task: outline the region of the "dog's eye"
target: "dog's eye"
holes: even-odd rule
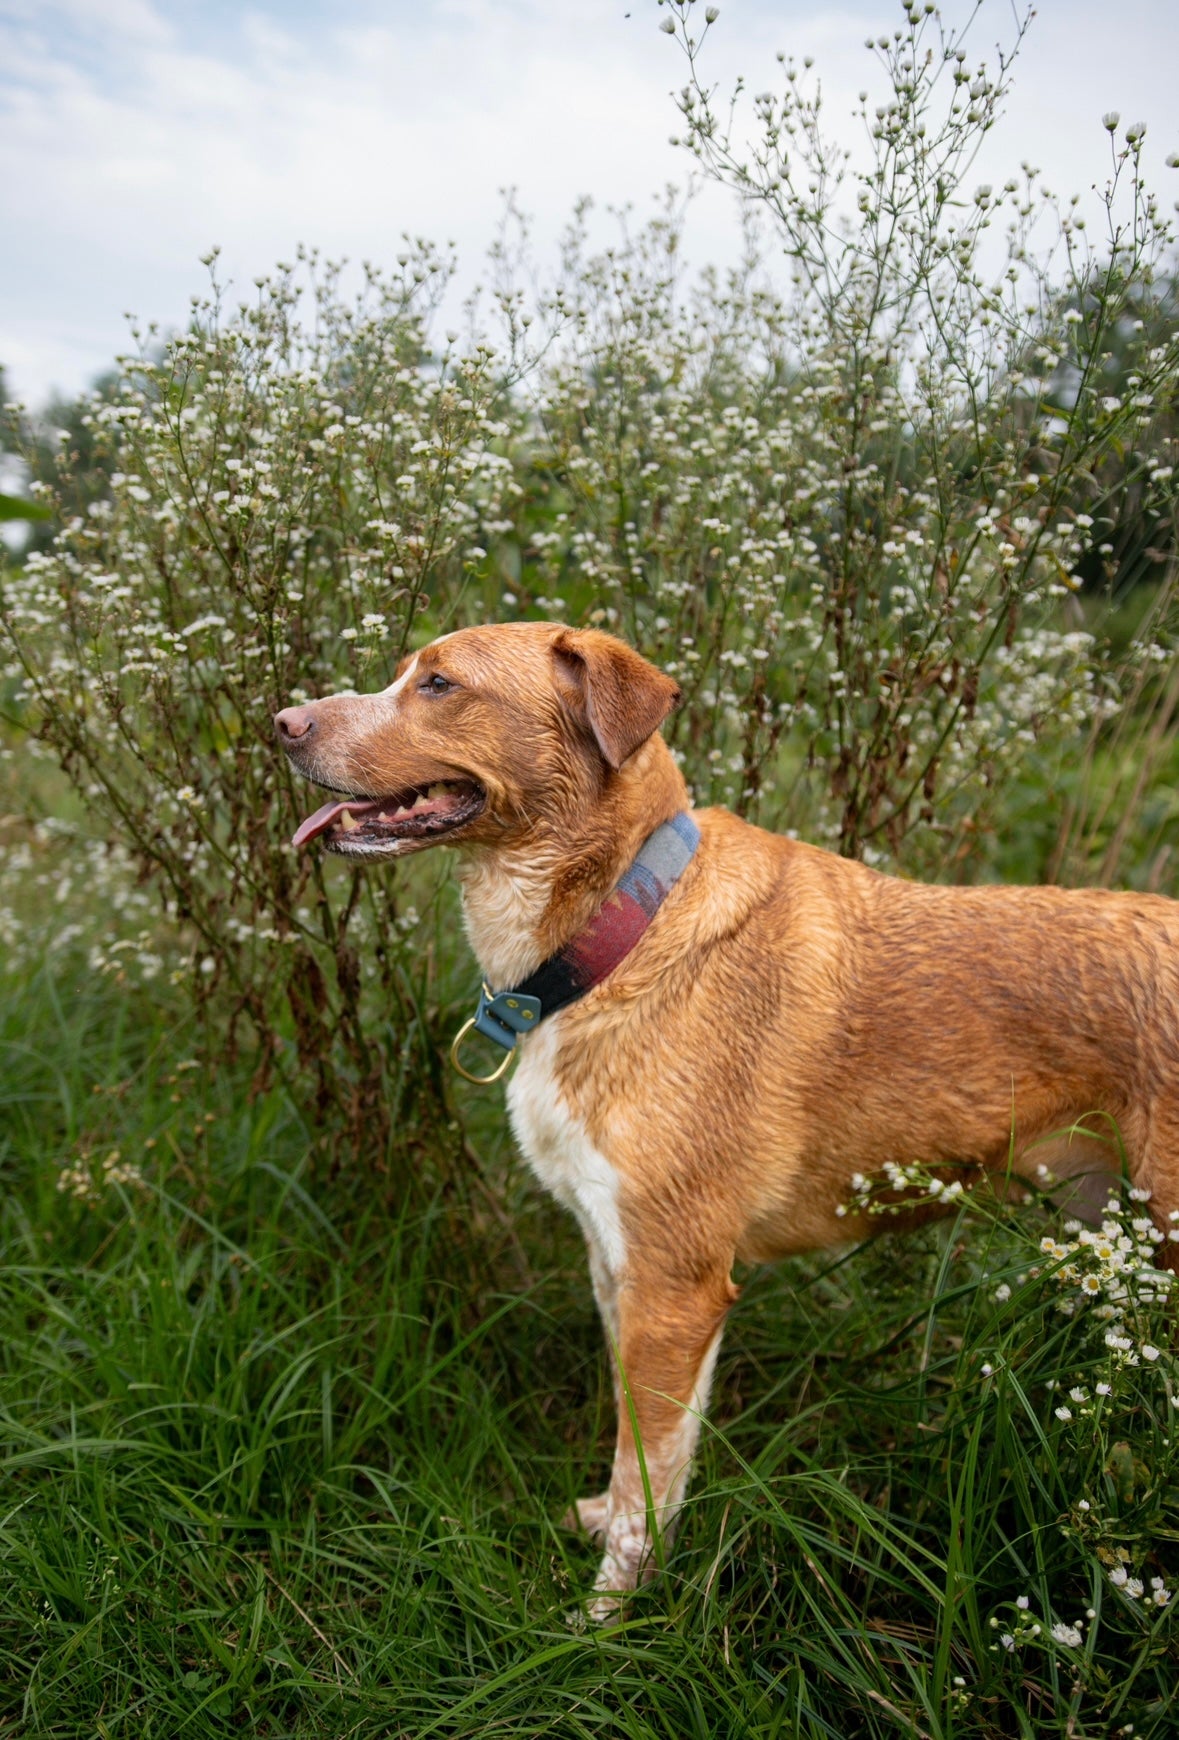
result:
[[[434,673],[419,685],[421,692],[434,695],[444,694],[451,690],[455,685],[439,673]]]

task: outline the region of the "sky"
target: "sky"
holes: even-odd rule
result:
[[[678,120],[670,93],[683,83],[683,59],[654,0],[268,0],[0,0],[0,355],[10,391],[35,407],[53,391],[77,394],[127,345],[126,313],[176,327],[206,280],[199,256],[219,243],[224,271],[241,288],[303,241],[329,255],[392,265],[403,231],[458,245],[462,291],[476,283],[508,186],[531,217],[537,257],[550,260],[577,197],[589,194],[599,209],[631,203],[641,215],[668,182],[686,183],[690,161],[669,142]],[[1179,8],[1170,0],[1040,0],[1004,118],[989,137],[976,179],[1000,182],[1029,157],[1058,194],[1084,193],[1109,166],[1103,111],[1146,123],[1148,172],[1171,206],[1179,179],[1163,162],[1179,145],[1173,88],[1179,65]],[[901,22],[898,0],[719,0],[720,18],[708,41],[704,72],[725,90],[740,71],[754,92],[780,80],[775,50],[816,57],[833,131],[853,139],[855,92],[879,82],[863,40]],[[688,214],[687,253],[694,262],[734,258],[738,225],[732,196],[707,188]],[[1010,0],[985,0],[968,38],[973,56],[1012,36]],[[946,22],[964,22],[972,0],[943,0]]]

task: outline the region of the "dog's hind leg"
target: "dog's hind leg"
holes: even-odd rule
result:
[[[1139,1164],[1131,1166],[1135,1182],[1150,1191],[1149,1210],[1156,1226],[1164,1237],[1157,1251],[1157,1262],[1179,1274],[1179,1101],[1158,1099],[1151,1107]]]
[[[591,1616],[603,1620],[617,1608],[617,1597],[656,1571],[655,1544],[669,1542],[684,1494],[727,1312],[736,1294],[726,1269],[689,1285],[629,1279],[619,1288],[619,1356],[621,1394],[617,1445],[605,1519],[605,1551],[595,1583],[597,1598],[591,1606]]]

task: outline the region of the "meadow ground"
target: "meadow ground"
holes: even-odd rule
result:
[[[1039,1247],[1046,1220],[1037,1207],[743,1276],[682,1534],[665,1571],[611,1631],[584,1627],[577,1605],[592,1576],[594,1553],[555,1524],[573,1496],[601,1486],[613,1429],[604,1358],[576,1230],[527,1180],[492,1101],[383,1178],[364,1163],[316,1178],[309,1132],[279,1090],[250,1101],[249,1061],[203,1060],[179,1004],[89,973],[81,963],[9,977],[0,1014],[3,1178],[0,1732],[32,1736],[574,1736],[1073,1736],[1174,1734],[1178,1656],[1171,1610],[1150,1598],[1173,1585],[1177,1559],[1170,1381],[1156,1363],[1114,1363],[1087,1312],[1067,1318]]]
[[[1175,234],[1144,179],[1143,128],[1105,117],[1110,166],[1091,224],[1024,168],[1001,187],[972,187],[976,148],[1002,110],[1022,21],[989,69],[928,3],[869,50],[892,91],[851,171],[805,64],[758,98],[750,154],[713,103],[682,0],[664,18],[688,58],[676,125],[697,169],[767,215],[739,271],[687,275],[675,199],[599,253],[580,205],[546,289],[509,204],[488,283],[490,338],[437,334],[448,256],[421,238],[354,298],[337,268],[302,248],[239,305],[213,254],[187,330],[134,356],[91,398],[0,428],[60,528],[0,585],[0,1030],[0,1736],[101,1740],[572,1736],[1085,1739],[1176,1736],[1179,1370],[1142,1204],[1121,1191],[1092,1236],[1038,1200],[1001,1210],[966,1192],[954,1218],[912,1235],[742,1275],[681,1536],[660,1575],[608,1630],[582,1620],[596,1555],[555,1520],[606,1477],[614,1428],[604,1353],[577,1233],[512,1154],[498,1088],[482,1096],[449,1078],[444,1049],[477,984],[448,886],[414,870],[356,879],[288,846],[297,795],[269,721],[291,699],[390,682],[404,650],[471,620],[612,625],[685,691],[668,735],[696,795],[869,861],[928,878],[1117,884],[1173,892],[1179,833]],[[297,1031],[307,1071],[279,1085]],[[844,173],[858,216],[831,222]]]

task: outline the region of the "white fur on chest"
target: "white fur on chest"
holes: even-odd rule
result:
[[[561,1014],[556,1014],[530,1038],[508,1087],[507,1097],[512,1126],[525,1157],[542,1184],[576,1215],[587,1240],[593,1245],[613,1278],[620,1276],[625,1265],[626,1249],[619,1207],[620,1175],[591,1140],[581,1120],[571,1111],[558,1089],[554,1069]]]
[[[553,867],[543,854],[487,853],[473,855],[471,862],[459,868],[463,884],[463,914],[470,942],[486,980],[496,990],[516,984],[539,966],[542,955],[536,940],[536,931],[551,900]]]

